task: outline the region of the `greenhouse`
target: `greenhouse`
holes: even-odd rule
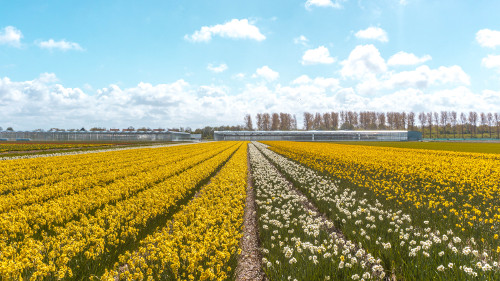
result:
[[[198,134],[191,134],[184,132],[176,132],[172,131],[160,132],[115,132],[105,131],[99,132],[77,131],[71,132],[67,131],[63,132],[33,132],[25,131],[9,132],[5,131],[0,133],[0,140],[9,141],[184,141],[199,140],[202,136]]]
[[[252,141],[267,140],[309,141],[417,141],[422,139],[422,135],[420,132],[412,131],[380,131],[345,131],[339,130],[341,131],[214,131],[214,140],[219,141],[242,140]]]

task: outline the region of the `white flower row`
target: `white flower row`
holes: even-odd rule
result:
[[[353,277],[360,276],[366,280],[373,278],[383,278],[385,274],[379,260],[357,245],[334,232],[330,233],[327,229],[331,229],[334,225],[303,205],[307,199],[294,191],[291,185],[267,159],[258,151],[254,145],[249,145],[249,151],[259,216],[259,223],[262,228],[261,235],[262,241],[263,263],[266,272],[271,279],[291,279],[305,280],[313,275],[306,274],[323,274],[323,278],[330,278],[337,279],[336,271]],[[269,235],[269,237],[262,237],[264,235]]]

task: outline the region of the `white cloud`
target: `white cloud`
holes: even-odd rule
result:
[[[461,67],[456,65],[448,67],[442,66],[436,69],[431,69],[427,66],[423,65],[411,71],[405,71],[394,73],[390,72],[386,73],[379,78],[374,76],[364,77],[356,87],[357,92],[362,95],[381,94],[385,94],[388,90],[401,89],[428,89],[432,87],[453,86],[470,85],[470,77],[463,71]]]
[[[345,60],[340,64],[342,64],[341,75],[345,78],[358,78],[358,79],[375,76],[375,75],[383,73],[387,71],[387,67],[385,61],[381,56],[380,53],[376,47],[370,44],[368,45],[360,45],[356,46],[354,50],[350,54],[347,60]]]
[[[467,86],[453,84],[450,88],[438,89],[413,87],[423,79],[428,79],[428,86],[437,85],[447,82],[468,81],[460,74],[461,70],[458,66],[433,69],[422,66],[412,73],[407,73],[398,78],[399,83],[405,79],[413,82],[407,84],[408,88],[401,88],[381,94],[365,96],[353,88],[342,88],[337,78],[300,76],[287,85],[276,84],[272,85],[258,82],[246,84],[242,90],[232,90],[222,85],[193,85],[183,80],[162,84],[140,83],[134,87],[124,88],[114,85],[95,90],[97,94],[89,94],[78,88],[68,88],[56,82],[57,78],[54,74],[46,73],[33,80],[17,82],[6,77],[0,78],[0,119],[3,127],[12,126],[17,130],[56,127],[65,128],[76,128],[97,126],[123,128],[130,126],[169,127],[189,126],[193,128],[230,124],[235,125],[242,124],[244,115],[262,112],[288,112],[297,116],[300,127],[303,112],[326,112],[342,110],[364,111],[368,110],[381,111],[451,111],[466,112],[471,111],[496,112],[500,106],[500,95],[498,90],[485,90],[479,93],[472,92]],[[379,81],[383,85],[395,82],[388,77]],[[414,78],[418,73],[426,78]]]
[[[300,35],[299,37],[294,38],[294,43],[297,44],[298,44],[302,45],[307,46],[308,41],[309,41],[304,35]]]
[[[0,45],[4,44],[13,46],[18,47],[20,46],[20,41],[23,36],[20,30],[19,30],[12,26],[8,26],[0,30]]]
[[[245,78],[247,76],[243,73],[239,73],[235,74],[231,77],[234,79],[241,80]]]
[[[253,77],[261,77],[268,81],[273,81],[279,78],[279,73],[273,70],[267,66],[263,66],[263,67],[257,69],[255,75],[254,73]]]
[[[336,1],[328,0],[307,0],[306,4],[305,2],[305,7],[308,9],[312,9],[310,8],[314,6],[321,7],[330,7],[338,9],[342,8],[341,2],[343,2],[346,0],[334,0]]]
[[[185,35],[185,39],[190,41],[197,42],[207,42],[211,40],[213,36],[219,36],[224,38],[241,39],[250,39],[258,41],[262,41],[267,38],[260,32],[259,28],[254,25],[247,20],[249,19],[232,19],[232,20],[223,24],[219,24],[211,26],[203,26],[200,30],[196,31],[191,35]]]
[[[479,30],[476,34],[476,41],[483,47],[496,48],[494,47],[500,46],[500,31],[493,30],[487,29],[481,29],[483,30]]]
[[[456,66],[447,67],[441,66],[436,69],[431,69],[426,65],[418,67],[415,71],[406,71],[398,73],[392,75],[388,81],[389,88],[396,87],[406,87],[425,88],[434,85],[452,84],[453,85],[470,85],[470,77],[464,72],[460,66]]]
[[[63,50],[61,51],[74,50],[81,51],[84,49],[77,43],[73,42],[69,42],[65,40],[55,41],[52,39],[47,40],[49,41],[44,41],[37,43],[40,48],[52,50],[54,49]]]
[[[291,83],[291,85],[310,85],[318,87],[324,89],[336,89],[340,88],[339,81],[338,79],[332,78],[317,77],[313,79],[306,75],[302,75],[294,79]]]
[[[389,58],[387,64],[391,66],[408,65],[414,65],[423,63],[432,59],[433,58],[429,55],[425,55],[421,57],[417,57],[415,54],[411,53],[407,53],[403,51],[400,51]]]
[[[292,85],[303,84],[307,84],[312,82],[312,79],[307,75],[301,75],[292,81]]]
[[[225,64],[223,63],[218,66],[214,66],[211,64],[210,63],[207,67],[207,69],[215,73],[219,73],[223,72],[228,69],[228,66]]]
[[[381,42],[388,42],[388,37],[386,31],[379,27],[369,27],[366,29],[358,31],[355,35],[357,38],[364,39],[377,40]]]
[[[493,68],[499,70],[500,70],[500,55],[488,55],[487,57],[482,59],[482,65],[487,68]]]
[[[37,78],[37,82],[38,81],[45,84],[54,83],[58,81],[58,80],[57,76],[53,73],[44,73],[40,74],[39,78]]]
[[[301,61],[302,65],[323,64],[330,64],[335,62],[335,58],[331,58],[329,51],[326,47],[322,46],[317,47],[319,48],[314,49],[310,49],[305,52],[303,56]]]

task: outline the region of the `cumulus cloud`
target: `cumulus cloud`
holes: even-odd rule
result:
[[[368,27],[367,29],[361,30],[356,33],[355,34],[356,37],[361,39],[365,39],[376,40],[382,42],[388,42],[388,37],[386,31],[379,27]]]
[[[309,41],[304,35],[300,35],[299,37],[294,38],[294,43],[297,44],[298,44],[302,45],[307,46],[308,41]]]
[[[254,73],[253,77],[261,77],[268,81],[273,81],[279,78],[279,73],[273,70],[266,65],[262,67],[257,69],[255,75]]]
[[[481,29],[483,30],[479,30],[476,34],[476,41],[483,47],[494,48],[498,46],[500,46],[500,31],[493,30],[487,29]]]
[[[462,68],[456,65],[448,67],[441,66],[436,69],[432,69],[425,65],[416,68],[415,70],[398,72],[395,73],[391,72],[386,73],[379,78],[374,76],[362,79],[359,84],[356,85],[357,92],[362,95],[386,93],[387,90],[402,89],[417,89],[421,90],[433,87],[451,86],[454,87],[462,85],[466,86],[470,85],[470,76],[464,72]]]
[[[213,66],[215,65],[209,64],[207,67],[207,69],[215,73],[219,73],[223,72],[228,69],[228,66],[225,64],[223,63],[217,66]]]
[[[248,21],[248,19],[232,19],[232,20],[223,24],[219,24],[211,26],[204,26],[199,30],[195,31],[192,35],[185,35],[184,39],[194,42],[207,42],[211,40],[213,36],[219,36],[224,38],[241,39],[249,39],[258,41],[262,41],[267,38],[260,32],[259,28]]]
[[[0,45],[4,44],[13,46],[18,47],[20,46],[20,41],[23,36],[20,30],[19,30],[12,26],[8,26],[0,30]]]
[[[341,86],[338,79],[330,77],[310,77],[306,75],[299,76],[287,85],[259,83],[249,83],[239,90],[231,90],[223,85],[194,85],[182,79],[170,83],[160,84],[140,83],[134,87],[123,88],[117,85],[110,85],[106,88],[96,89],[96,94],[91,95],[78,88],[69,88],[57,83],[57,77],[50,73],[45,73],[30,81],[12,81],[6,77],[0,78],[0,118],[3,126],[12,126],[17,130],[55,127],[72,128],[99,126],[125,128],[129,126],[170,127],[189,126],[193,128],[230,124],[236,125],[242,123],[245,114],[255,114],[259,112],[287,112],[298,115],[300,125],[302,112],[329,112],[333,110],[344,109],[358,111],[372,110],[377,111],[432,111],[451,110],[466,112],[473,110],[486,112],[497,111],[500,106],[500,96],[498,91],[487,90],[477,93],[472,91],[465,85],[450,84],[449,89],[417,88],[418,79],[407,78],[418,74],[429,78],[428,86],[446,82],[467,82],[461,76],[459,67],[454,67],[431,69],[422,66],[411,75],[407,73],[389,83],[390,77],[385,80],[381,80],[381,84],[401,82],[405,79],[413,82],[407,84],[408,88],[397,88],[384,94],[365,96],[356,89]]]
[[[313,79],[306,75],[301,75],[292,81],[291,84],[292,85],[310,86],[317,87],[322,90],[327,90],[325,89],[334,90],[340,88],[340,84],[338,79],[332,78],[317,77]]]
[[[411,53],[407,53],[403,51],[400,51],[389,58],[387,64],[391,66],[396,66],[405,65],[403,66],[420,64],[428,61],[432,59],[433,58],[429,55],[425,55],[421,57],[417,57],[415,54]]]
[[[330,64],[335,62],[335,58],[331,57],[329,51],[326,47],[322,46],[317,47],[319,48],[306,50],[303,56],[301,61],[302,65],[323,64]]]
[[[77,43],[73,42],[69,42],[65,40],[55,41],[52,39],[50,39],[46,41],[42,41],[38,43],[38,46],[43,49],[47,49],[52,50],[56,49],[64,51],[72,50],[83,51],[83,48]]]
[[[470,85],[470,77],[465,73],[461,67],[456,65],[449,67],[440,66],[438,69],[431,69],[426,65],[418,67],[415,71],[405,71],[392,75],[388,81],[391,87],[408,87],[425,88],[431,85],[454,84]]]
[[[487,57],[482,59],[482,65],[487,68],[491,68],[496,69],[500,71],[500,55],[488,55]]]
[[[380,53],[377,48],[373,45],[369,44],[370,45],[359,45],[352,51],[347,59],[341,62],[342,65],[341,74],[344,78],[355,78],[359,79],[368,77],[372,77],[378,74],[383,73],[387,71],[387,66],[384,59],[381,57]]]
[[[308,9],[312,9],[310,8],[314,6],[319,7],[329,7],[338,9],[342,8],[341,2],[345,1],[343,0],[334,0],[336,1],[328,0],[307,0],[305,4],[305,7]]]

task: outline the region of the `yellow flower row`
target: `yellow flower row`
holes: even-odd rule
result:
[[[0,254],[0,276],[5,279],[16,278],[22,274],[33,279],[49,276],[64,278],[81,271],[80,264],[91,264],[95,260],[107,255],[106,251],[116,250],[118,245],[135,241],[139,229],[145,228],[155,217],[163,215],[201,181],[208,176],[236,150],[235,143],[214,143],[192,146],[193,150],[189,158],[127,177],[107,185],[86,189],[79,193],[69,195],[50,200],[42,204],[31,205],[2,214],[0,222],[2,256]],[[163,161],[162,157],[169,158],[169,154],[172,150],[166,152],[162,149],[137,150],[136,153],[155,153],[157,165]]]
[[[17,159],[0,161],[0,172],[3,176],[0,179],[0,194],[11,193],[16,191],[43,185],[51,185],[57,182],[73,178],[76,176],[93,174],[101,169],[105,167],[110,168],[114,165],[120,163],[127,163],[134,165],[140,161],[148,162],[156,157],[154,154],[146,153],[149,149],[141,149],[142,154],[136,150],[113,151],[105,152],[106,157],[97,157],[93,154],[69,155],[54,157],[46,157],[30,159]],[[182,150],[189,151],[189,145],[177,148],[171,147],[165,148],[165,153],[177,153],[182,154]]]
[[[116,277],[125,280],[142,280],[147,278],[157,280],[225,280],[229,278],[234,269],[236,256],[239,251],[239,242],[242,235],[242,228],[247,171],[247,144],[241,146],[231,159],[211,181],[208,185],[204,186],[200,194],[181,210],[173,216],[172,221],[168,226],[143,240],[139,249],[132,253],[128,252],[120,258],[120,263],[116,264],[114,270],[108,271],[102,276],[102,280],[112,280]]]
[[[191,152],[183,150],[187,157],[176,155],[172,149],[144,150],[137,150],[136,153],[145,157],[150,154],[156,154],[156,159],[142,165],[135,165],[132,160],[131,166],[136,168],[139,172],[106,184],[101,184],[85,189],[78,193],[65,195],[37,204],[27,205],[0,215],[0,241],[8,239],[17,240],[26,236],[30,237],[41,230],[52,230],[55,224],[62,224],[69,220],[87,213],[106,204],[121,200],[150,186],[156,182],[176,174],[191,166],[208,158],[227,148],[228,146],[199,145],[201,146],[191,146]],[[102,155],[92,154],[94,158],[120,157],[120,151]],[[54,157],[60,160],[60,165],[67,165],[67,162],[81,155],[69,157]],[[100,169],[104,169],[108,165],[104,163],[100,165]],[[23,161],[29,162],[37,159],[27,159]],[[147,170],[151,165],[156,168]],[[166,169],[162,166],[170,163]]]
[[[125,177],[133,175],[143,171],[148,171],[160,165],[164,166],[187,157],[183,153],[176,157],[171,157],[163,159],[166,162],[160,163],[153,161],[155,155],[149,155],[143,158],[134,157],[126,158],[120,157],[110,158],[109,161],[102,160],[96,161],[95,157],[89,159],[88,163],[78,165],[71,171],[54,171],[53,175],[48,177],[45,183],[39,185],[33,184],[33,179],[18,181],[12,184],[13,188],[8,191],[10,192],[0,197],[0,213],[7,211],[14,208],[29,204],[40,203],[52,198],[79,192],[85,189],[101,185],[105,185]],[[44,181],[44,179],[39,179],[39,181]]]

